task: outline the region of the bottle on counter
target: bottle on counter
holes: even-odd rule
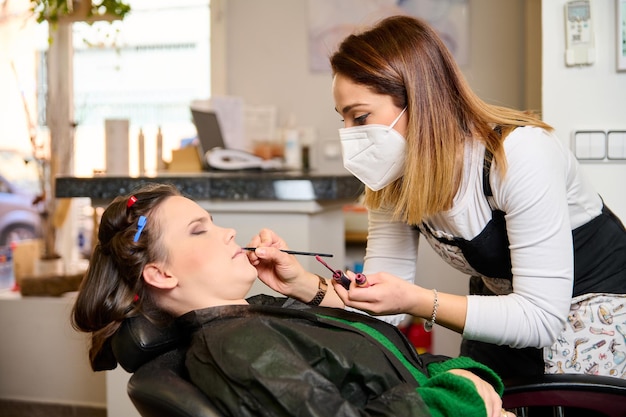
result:
[[[138,140],[138,160],[139,176],[141,176],[145,174],[145,141],[144,134],[142,128],[139,129]]]
[[[292,113],[284,131],[284,158],[286,167],[299,170],[302,169],[302,150],[300,142],[300,131],[296,128],[295,117]]]
[[[159,126],[157,131],[156,142],[156,154],[157,164],[156,166],[157,172],[162,172],[166,170],[165,162],[163,159],[163,137],[161,127]]]
[[[315,136],[316,134],[314,128],[310,127],[300,127],[299,131],[300,135],[301,158],[302,160],[301,165],[301,169],[306,172],[312,170],[313,150],[313,144],[315,141]]]

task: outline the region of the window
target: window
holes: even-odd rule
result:
[[[73,23],[74,41],[74,117],[77,124],[74,141],[75,151],[75,175],[88,175],[105,169],[104,119],[130,119],[130,175],[138,173],[137,137],[141,128],[145,138],[145,166],[148,173],[156,170],[156,138],[158,127],[163,131],[165,160],[170,149],[178,147],[181,140],[195,136],[189,106],[193,99],[207,99],[210,95],[210,27],[209,0],[129,0],[132,11],[122,22]],[[40,124],[45,113],[45,52],[42,52],[39,79],[41,87],[38,106]],[[47,28],[42,33],[47,39]]]

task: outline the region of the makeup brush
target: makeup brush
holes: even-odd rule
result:
[[[281,251],[288,254],[296,255],[313,256],[328,257],[332,257],[335,255],[331,254],[320,253],[314,252],[309,252],[297,251],[281,249],[279,250]],[[258,248],[250,247],[243,247],[242,250],[253,251],[257,249]]]

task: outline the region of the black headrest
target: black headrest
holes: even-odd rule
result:
[[[151,322],[146,318],[142,316],[136,316],[125,320],[120,327],[112,339],[112,348],[115,358],[122,368],[128,372],[133,373],[142,365],[158,356],[179,346],[182,341],[182,336],[181,332],[177,326],[173,324],[166,327],[161,327]]]

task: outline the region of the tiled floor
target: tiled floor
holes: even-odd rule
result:
[[[5,417],[107,417],[106,408],[101,408],[81,407],[68,405],[46,404],[5,400],[0,400],[0,416]]]

